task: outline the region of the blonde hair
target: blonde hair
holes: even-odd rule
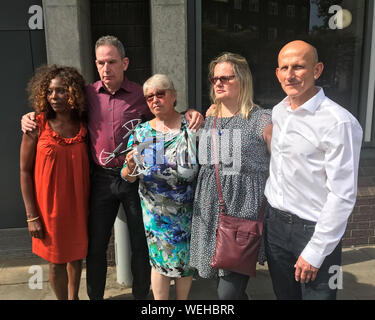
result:
[[[250,115],[252,110],[256,105],[253,101],[253,81],[251,72],[247,62],[245,58],[241,55],[229,52],[224,52],[216,58],[210,62],[209,67],[209,76],[210,78],[214,76],[214,70],[217,64],[226,62],[232,65],[233,71],[239,83],[240,87],[238,99],[238,104],[240,108],[240,112],[243,117],[247,119]],[[213,115],[217,115],[221,109],[221,102],[216,99],[216,97],[213,84],[211,84],[210,89],[210,96],[212,103],[216,105]]]

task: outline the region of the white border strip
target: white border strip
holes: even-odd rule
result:
[[[371,140],[372,124],[374,104],[375,82],[375,4],[373,7],[372,29],[372,33],[371,48],[370,55],[369,78],[368,88],[367,105],[366,116],[365,129],[365,142],[370,142]]]

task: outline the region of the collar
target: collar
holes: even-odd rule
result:
[[[322,87],[315,87],[318,91],[315,95],[295,110],[293,111],[301,110],[305,110],[313,114],[321,104],[326,97],[324,91]],[[290,106],[290,104],[289,97],[287,97],[282,100],[282,104],[288,109],[286,110],[293,112]]]
[[[132,87],[130,81],[126,78],[128,77],[124,76],[124,79],[120,87],[116,92],[120,91],[118,90],[123,90],[127,92],[131,92],[132,91]],[[104,92],[110,93],[108,91],[101,80],[98,80],[94,85],[95,89],[97,93]]]

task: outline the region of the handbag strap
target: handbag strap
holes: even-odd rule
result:
[[[212,137],[211,135],[213,148],[214,158],[215,172],[217,188],[219,199],[219,210],[220,214],[226,215],[225,204],[222,192],[220,178],[219,172],[218,157],[217,147],[216,140],[216,131],[217,117],[214,118],[214,123],[212,129]]]
[[[217,131],[216,129],[217,119],[217,115],[214,119],[214,121],[212,129],[212,136],[211,134],[213,148],[214,158],[215,172],[217,188],[219,199],[219,210],[220,214],[226,215],[225,203],[224,200],[221,187],[220,175],[219,173],[218,156],[216,140],[216,135]],[[265,210],[266,201],[264,196],[263,199],[259,214],[257,220],[259,221],[263,221],[264,214]]]

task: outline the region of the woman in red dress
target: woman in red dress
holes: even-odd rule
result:
[[[86,257],[87,251],[87,225],[89,186],[89,165],[86,141],[87,132],[82,121],[85,110],[84,91],[84,80],[77,70],[71,67],[59,67],[54,65],[39,68],[28,84],[29,99],[35,110],[38,127],[32,132],[23,135],[20,152],[21,188],[26,211],[29,232],[32,237],[32,249],[35,254],[50,262],[49,269],[49,275],[50,283],[58,299],[78,299],[78,294],[82,268],[82,259]]]

